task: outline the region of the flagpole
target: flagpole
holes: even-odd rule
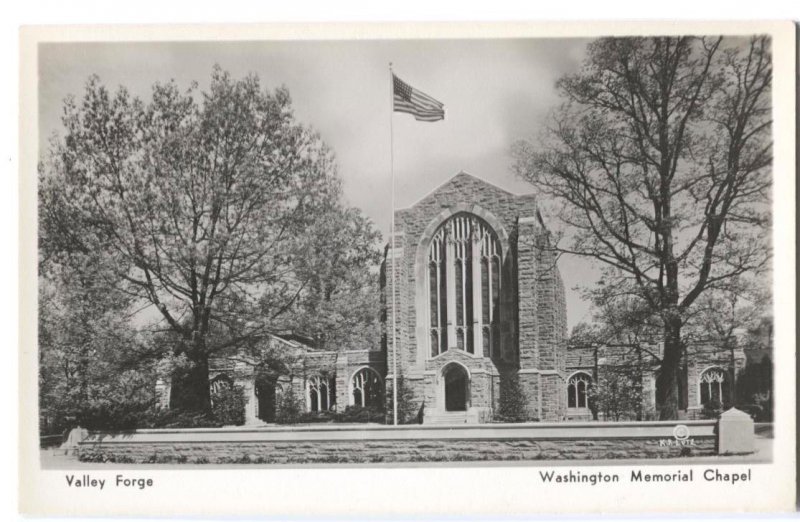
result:
[[[392,351],[393,395],[393,424],[398,426],[398,378],[397,374],[396,323],[397,310],[396,306],[395,291],[396,280],[395,273],[395,258],[396,254],[395,249],[395,180],[393,164],[393,128],[394,94],[392,63],[389,61],[390,123],[390,161],[391,183],[391,272],[392,281],[391,283],[392,303]]]

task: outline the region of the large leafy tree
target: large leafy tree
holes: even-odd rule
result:
[[[306,283],[292,314],[286,316],[286,326],[310,336],[320,349],[372,349],[379,345],[380,337],[378,317],[379,301],[378,275],[376,270],[381,260],[379,245],[380,235],[371,222],[355,209],[336,207],[329,212],[306,234],[298,240],[295,268]]]
[[[265,90],[254,75],[236,81],[217,67],[205,92],[194,86],[183,92],[173,83],[155,84],[149,102],[131,96],[124,87],[112,93],[96,78],[89,79],[82,100],[68,99],[64,108],[65,136],[53,142],[43,164],[40,185],[42,197],[41,247],[44,253],[76,249],[100,253],[110,270],[102,274],[104,281],[136,302],[148,303],[173,342],[175,355],[188,362],[173,377],[172,406],[183,409],[209,411],[208,358],[250,345],[271,332],[295,307],[310,283],[308,271],[298,264],[303,250],[301,238],[328,216],[340,209],[341,190],[331,153],[314,133],[295,121],[287,89]]]
[[[90,423],[97,415],[114,411],[127,412],[148,409],[152,402],[156,367],[144,338],[131,324],[128,318],[130,303],[128,296],[107,285],[96,275],[106,268],[96,256],[72,252],[62,257],[60,263],[49,262],[42,267],[39,291],[39,398],[43,433],[58,432],[72,422]]]
[[[645,391],[642,387],[643,377],[652,373],[662,362],[663,323],[644,301],[634,296],[622,297],[610,295],[611,288],[602,283],[586,293],[592,300],[594,311],[592,323],[582,322],[574,327],[569,341],[573,346],[593,349],[596,360],[604,360],[603,368],[598,370],[599,381],[593,387],[593,405],[617,419],[624,410],[631,416],[642,417]],[[761,284],[732,277],[724,287],[712,289],[703,293],[685,317],[681,335],[685,349],[683,355],[689,358],[711,358],[729,369],[731,395],[725,401],[736,399],[752,402],[749,396],[753,393],[739,392],[736,363],[742,348],[751,344],[743,333],[751,330],[762,324],[764,312],[769,303],[769,297]],[[753,370],[748,369],[743,373],[752,374]],[[685,363],[681,371],[687,371]]]
[[[519,143],[515,149],[517,173],[559,204],[557,211],[570,236],[557,247],[563,252],[590,258],[601,264],[609,298],[634,298],[640,300],[660,322],[665,348],[657,379],[656,400],[663,420],[677,417],[679,372],[684,347],[680,331],[702,293],[724,286],[730,278],[757,274],[767,268],[770,255],[768,230],[771,177],[771,89],[772,69],[769,38],[760,36],[747,40],[700,37],[604,38],[591,43],[581,72],[563,77],[557,84],[564,101],[541,144]]]

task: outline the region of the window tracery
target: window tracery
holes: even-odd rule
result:
[[[567,408],[588,408],[588,392],[592,382],[592,377],[582,371],[571,376],[567,383]]]
[[[502,281],[501,276],[502,258],[500,244],[494,231],[483,221],[471,214],[461,213],[452,217],[437,230],[431,242],[428,259],[428,296],[431,357],[437,356],[451,348],[489,357],[499,355],[497,347],[499,336],[499,299]]]
[[[699,382],[700,388],[700,404],[703,405],[711,401],[716,401],[722,404],[727,396],[728,384],[726,377],[726,372],[720,368],[716,367],[711,367],[702,372]]]
[[[355,406],[382,408],[383,386],[381,380],[376,372],[368,368],[362,368],[353,375],[352,381],[353,403]]]
[[[308,408],[309,412],[317,412],[333,410],[335,405],[335,381],[332,377],[320,375],[314,375],[309,378],[307,382]]]

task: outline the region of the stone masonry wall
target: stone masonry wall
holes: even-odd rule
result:
[[[395,440],[297,441],[221,442],[127,443],[109,445],[85,443],[78,448],[80,461],[132,463],[163,463],[170,462],[203,463],[257,463],[280,464],[335,463],[382,463],[452,461],[529,461],[549,459],[602,459],[669,458],[682,456],[682,448],[662,444],[658,438],[615,439],[590,440],[568,439],[533,440],[529,439],[481,440],[427,440],[423,439]],[[696,438],[690,452],[692,456],[715,455],[715,437]]]
[[[539,302],[537,298],[539,294],[538,283],[538,260],[536,240],[536,225],[535,218],[530,217],[520,221],[518,235],[517,248],[518,258],[517,262],[518,270],[517,276],[519,301],[518,322],[519,366],[523,369],[534,369],[539,367]]]
[[[731,372],[735,372],[736,376],[743,370],[746,364],[746,357],[742,347],[735,347],[732,354],[730,349],[726,349],[715,343],[698,342],[687,345],[687,389],[689,418],[696,418],[702,408],[700,401],[700,380],[702,373],[710,368],[718,368],[724,371],[727,380],[732,380]],[[730,398],[726,398],[725,403],[731,403]]]

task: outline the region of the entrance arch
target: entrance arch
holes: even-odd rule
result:
[[[276,416],[276,384],[275,380],[266,378],[257,378],[255,382],[255,394],[257,398],[257,417],[263,421],[269,423],[274,423]]]
[[[443,368],[442,373],[444,408],[445,411],[465,411],[469,408],[470,396],[470,378],[468,370],[460,364],[455,363],[451,363]]]

